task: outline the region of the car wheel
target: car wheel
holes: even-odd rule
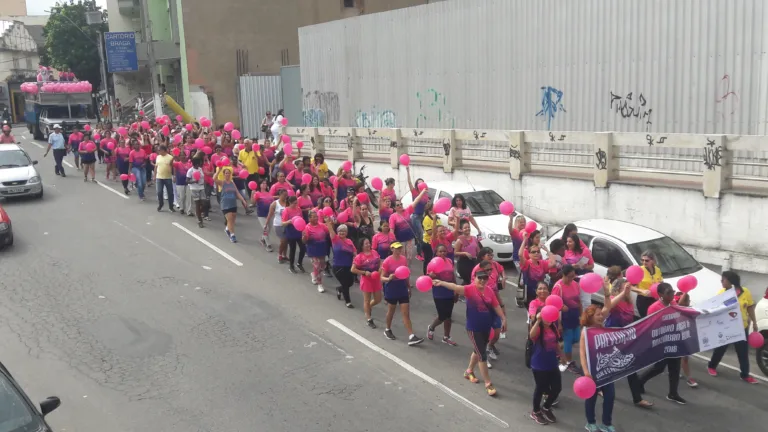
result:
[[[758,366],[761,370],[764,375],[768,377],[768,344],[764,344],[762,347],[756,350],[756,361]],[[768,339],[768,331],[763,331],[762,334]]]
[[[44,190],[45,189],[41,188],[41,191],[36,195],[35,196],[36,199],[42,199],[44,195]]]

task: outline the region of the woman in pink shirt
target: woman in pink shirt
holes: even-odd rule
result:
[[[413,346],[421,343],[425,340],[419,337],[414,334],[410,316],[410,307],[411,287],[410,278],[401,279],[395,275],[397,269],[401,267],[407,267],[408,263],[406,258],[403,254],[403,247],[401,243],[397,242],[391,244],[392,255],[386,258],[381,265],[381,281],[384,282],[384,295],[387,305],[385,336],[390,340],[396,339],[391,327],[395,312],[399,304],[404,327],[408,333],[408,345]]]
[[[376,327],[371,316],[372,308],[382,301],[382,281],[380,277],[380,272],[381,260],[377,252],[372,249],[371,241],[366,238],[361,241],[360,249],[360,253],[354,258],[351,272],[360,276],[360,288],[364,296],[364,311],[368,327],[375,329]]]
[[[391,253],[390,245],[396,241],[395,234],[391,232],[389,224],[387,221],[381,221],[378,232],[372,237],[372,248],[378,252],[381,258],[386,259]]]
[[[477,257],[480,247],[477,237],[471,235],[470,223],[466,220],[462,220],[459,225],[460,228],[458,237],[453,244],[454,250],[454,254],[457,258],[457,270],[459,275],[465,284],[470,284],[473,280],[471,277],[472,271],[475,266],[477,261]]]
[[[279,190],[283,189],[288,190],[292,190],[292,185],[286,181],[286,177],[283,172],[279,172],[277,176],[277,182],[272,185],[270,189],[270,194],[273,196],[277,196]]]
[[[309,195],[309,185],[302,185],[299,189],[299,194],[297,198],[299,207],[301,209],[303,217],[305,221],[309,221],[309,211],[313,208],[313,204],[312,200]]]
[[[318,292],[323,293],[325,290],[322,284],[323,278],[323,270],[325,270],[326,264],[325,259],[328,247],[327,240],[330,232],[327,225],[319,223],[318,213],[314,211],[309,211],[309,222],[304,229],[302,240],[306,245],[307,254],[310,258],[312,263],[311,281],[313,285],[317,285]],[[332,223],[329,217],[327,223]]]
[[[389,198],[390,208],[393,203],[397,201],[397,197],[395,189],[394,190],[395,184],[395,178],[388,178],[384,181],[385,187],[381,192],[380,196],[380,200],[383,200],[383,198]]]

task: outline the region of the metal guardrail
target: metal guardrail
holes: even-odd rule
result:
[[[393,168],[398,168],[400,154],[409,154],[416,164],[442,166],[446,173],[459,168],[478,169],[508,173],[515,180],[526,174],[552,175],[577,178],[592,178],[596,187],[607,187],[610,182],[625,182],[701,189],[707,197],[719,197],[722,191],[737,190],[768,194],[768,136],[709,135],[703,134],[649,134],[643,133],[520,131],[504,130],[418,129],[330,128],[287,127],[282,132],[311,143],[313,152],[324,152],[330,159],[367,160],[388,160]]]

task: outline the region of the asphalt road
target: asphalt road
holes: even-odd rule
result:
[[[462,378],[470,350],[464,327],[464,307],[456,307],[455,347],[432,341],[410,348],[398,314],[393,327],[398,341],[385,340],[381,327],[375,331],[365,327],[359,290],[352,295],[356,309],[347,310],[330,291],[318,294],[305,275],[292,275],[258,244],[260,231],[255,217],[239,217],[236,244],[231,244],[223,232],[220,213],[204,229],[198,228],[194,218],[155,211],[154,190],[148,191],[146,203],[124,198],[115,183],[84,183],[80,173],[69,167],[66,180],[54,175],[52,155],[43,159],[42,143],[22,139],[22,145],[39,161],[45,187],[44,200],[16,200],[3,204],[13,220],[16,245],[0,253],[0,342],[0,358],[36,401],[53,394],[62,398],[62,406],[48,417],[54,429],[64,431],[248,431],[265,430],[350,431],[533,430],[541,428],[528,419],[533,381],[523,362],[525,323],[523,310],[510,309],[508,337],[500,343],[501,356],[490,373],[499,392],[497,399],[485,396],[481,384],[471,384]],[[657,404],[651,412],[633,407],[626,382],[618,383],[614,423],[619,431],[765,430],[767,382],[750,386],[738,380],[738,373],[722,367],[720,378],[709,378],[702,361],[691,360],[700,385],[699,389],[680,388],[689,405],[681,406],[666,401],[666,379],[662,375],[648,385],[648,398]],[[584,424],[583,403],[572,394],[573,375],[565,374],[557,424],[546,426],[555,430],[581,430]],[[421,337],[435,312],[430,294],[413,293],[412,320]],[[382,324],[385,308],[376,306],[373,317]],[[512,290],[506,290],[507,303],[512,305]],[[102,165],[97,178],[104,182]]]

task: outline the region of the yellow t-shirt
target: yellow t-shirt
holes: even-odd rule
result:
[[[326,163],[324,162],[321,164],[316,166],[316,173],[318,177],[321,181],[325,179],[326,178],[329,171],[329,169]]]
[[[750,291],[745,287],[741,287],[742,293],[736,297],[740,306],[743,322],[744,328],[747,328],[749,323],[749,316],[747,310],[751,306],[755,305],[753,298]],[[727,290],[723,288],[717,294],[723,293]]]
[[[172,172],[173,156],[169,154],[163,155],[158,155],[156,158],[155,163],[157,170],[156,179],[172,179]]]
[[[638,284],[638,288],[644,290],[648,291],[653,284],[663,282],[663,278],[661,270],[656,266],[655,270],[653,275],[651,275],[648,269],[644,265],[642,267],[644,274],[642,281]]]
[[[436,224],[430,217],[425,215],[422,223],[423,227],[423,242],[427,244],[431,244],[431,234],[427,232],[434,229],[432,228],[442,225],[440,219],[436,215]]]
[[[240,151],[238,157],[239,162],[247,169],[249,174],[257,174],[259,169],[258,160],[258,154],[253,151]]]

